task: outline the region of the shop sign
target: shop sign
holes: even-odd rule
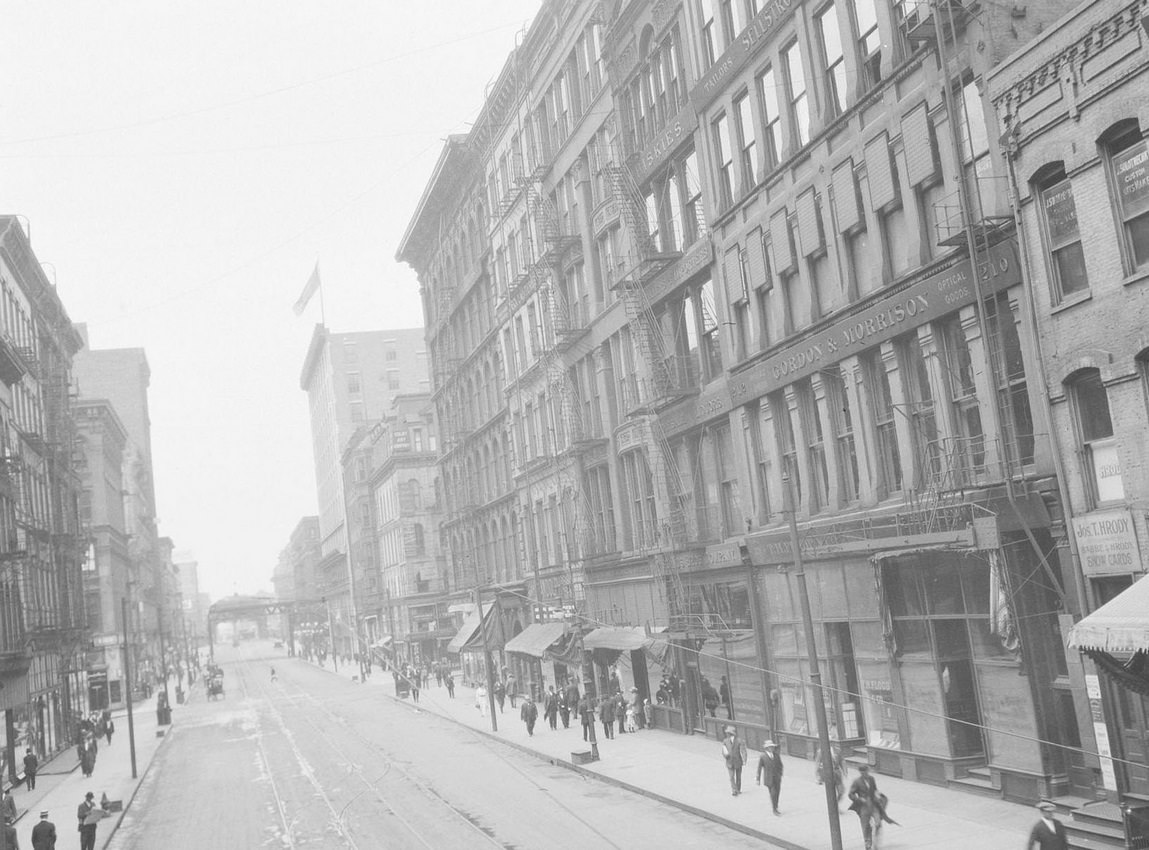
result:
[[[1089,701],[1091,715],[1104,786],[1108,790],[1116,790],[1117,786],[1108,731],[1104,718],[1100,683],[1097,674],[1085,674],[1087,697]]]
[[[634,172],[635,181],[641,186],[654,170],[658,168],[669,154],[691,134],[698,124],[697,113],[688,105],[668,121],[664,129],[657,133],[650,142],[640,153]]]
[[[1102,502],[1123,500],[1124,490],[1120,458],[1115,440],[1093,441],[1089,447],[1089,453],[1092,460],[1095,487],[1098,500]]]
[[[670,436],[690,429],[717,416],[728,413],[730,409],[730,394],[723,388],[681,402],[671,407],[659,417],[659,423],[665,435]]]
[[[596,208],[592,215],[592,228],[596,237],[602,233],[607,227],[619,219],[619,209],[617,201],[612,198],[608,198]]]
[[[699,113],[722,92],[722,84],[727,84],[747,63],[756,49],[785,23],[794,0],[771,0],[749,23],[742,32],[703,76],[689,95]],[[714,25],[718,26],[719,22],[715,21]]]
[[[1071,186],[1067,180],[1062,186],[1043,195],[1045,217],[1050,240],[1057,245],[1064,244],[1064,240],[1077,238],[1079,233],[1079,224]]]
[[[1142,142],[1114,157],[1113,166],[1119,188],[1122,205],[1126,214],[1146,208],[1149,204],[1149,147],[1146,142]]]
[[[757,363],[734,377],[730,387],[733,404],[738,405],[776,390],[832,364],[921,325],[939,318],[976,301],[975,285],[970,260],[963,260],[853,314]],[[980,275],[987,295],[1021,282],[1015,243],[1005,242],[992,247],[988,261],[981,265]]]
[[[1090,512],[1073,518],[1072,523],[1083,573],[1091,576],[1134,573],[1141,569],[1141,560],[1131,511],[1123,509]]]
[[[681,284],[710,265],[713,259],[713,245],[707,237],[697,239],[683,255],[658,275],[646,286],[647,298],[651,304],[656,304]]]

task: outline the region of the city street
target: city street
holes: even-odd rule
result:
[[[162,748],[109,846],[115,850],[258,846],[355,848],[460,847],[762,847],[761,841],[633,793],[594,781],[496,742],[458,724],[388,699],[379,687],[366,687],[260,643],[216,649],[225,672],[225,699],[209,701],[201,688],[181,711],[170,741]],[[273,664],[279,681],[270,680]]]

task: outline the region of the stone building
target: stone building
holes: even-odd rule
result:
[[[1041,397],[1048,410],[1063,499],[1071,530],[1061,551],[1065,572],[1080,576],[1081,614],[1099,608],[1072,631],[1070,641],[1088,657],[1071,659],[1066,675],[1070,685],[1053,691],[1059,699],[1076,698],[1078,717],[1093,720],[1079,736],[1090,752],[1113,753],[1115,760],[1090,758],[1078,767],[1101,771],[1099,784],[1113,801],[1149,792],[1149,682],[1142,663],[1149,648],[1149,585],[1145,581],[1144,541],[1149,540],[1145,508],[1149,494],[1149,445],[1145,430],[1149,387],[1149,183],[1149,88],[1146,25],[1149,9],[1144,2],[1106,1],[1080,5],[990,74],[990,94],[1005,132],[1010,181],[1016,196],[1032,315],[1038,329]]]

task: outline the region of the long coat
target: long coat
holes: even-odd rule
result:
[[[54,850],[57,838],[55,825],[51,822],[46,820],[42,820],[33,827],[31,834],[31,841],[33,850]]]
[[[757,771],[757,781],[768,787],[781,784],[784,768],[780,755],[775,752],[772,758],[765,752],[759,756]]]

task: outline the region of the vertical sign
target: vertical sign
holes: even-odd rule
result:
[[[1109,738],[1103,712],[1099,677],[1095,674],[1085,674],[1087,693],[1100,762],[1104,787],[1110,790],[1116,790],[1117,788]]]

